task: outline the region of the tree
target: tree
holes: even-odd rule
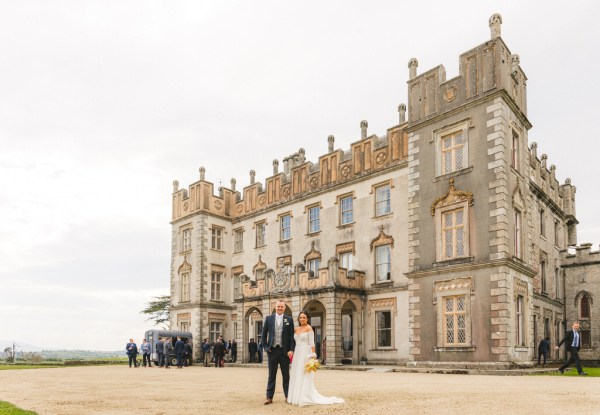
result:
[[[13,342],[12,346],[7,347],[4,349],[5,359],[7,363],[13,363],[15,362],[16,354],[16,344]]]
[[[166,323],[167,329],[170,324],[170,296],[168,295],[155,296],[148,304],[146,308],[140,312],[149,316],[146,320],[152,320],[156,325],[160,325]]]

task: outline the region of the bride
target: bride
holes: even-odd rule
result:
[[[335,397],[326,397],[319,394],[316,389],[314,383],[314,371],[306,371],[305,364],[310,358],[316,358],[315,350],[314,335],[312,328],[308,323],[308,317],[305,312],[301,312],[298,317],[299,326],[295,330],[294,339],[296,343],[290,377],[289,388],[287,402],[298,406],[344,403],[343,399]]]

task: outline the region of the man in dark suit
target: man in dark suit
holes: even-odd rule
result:
[[[577,370],[579,375],[588,375],[582,369],[578,353],[580,349],[581,343],[581,337],[579,331],[579,322],[575,321],[572,325],[572,330],[567,331],[564,338],[563,338],[556,347],[557,350],[564,342],[566,345],[566,347],[570,354],[569,360],[558,369],[561,374],[563,374],[566,368],[573,363],[575,363]]]
[[[258,350],[258,346],[254,339],[255,338],[251,338],[249,343],[248,345],[249,355],[249,359],[250,363],[252,363],[256,361],[256,355]]]
[[[280,365],[283,381],[283,387],[286,398],[288,394],[289,378],[289,371],[290,359],[293,355],[295,347],[294,334],[294,323],[292,317],[285,315],[284,312],[286,307],[283,300],[279,300],[276,304],[275,313],[266,317],[263,326],[261,340],[262,344],[268,355],[268,367],[269,373],[266,394],[265,406],[272,403],[275,390],[277,369]]]
[[[215,367],[224,367],[223,361],[224,361],[225,350],[225,346],[221,339],[222,338],[218,338],[214,345],[213,352],[214,357],[215,361]]]
[[[133,363],[133,367],[138,367],[137,361],[138,349],[136,344],[133,339],[129,339],[131,340],[126,344],[126,354],[128,355],[129,367],[131,368]]]
[[[183,341],[182,342],[181,337],[178,336],[176,342],[174,346],[174,350],[176,354],[177,358],[177,368],[182,368],[183,366],[183,358],[185,351],[185,345]]]

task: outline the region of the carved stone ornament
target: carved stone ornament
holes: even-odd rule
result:
[[[449,102],[451,102],[456,98],[458,87],[454,85],[449,87],[444,91],[443,96],[444,101]]]
[[[387,158],[387,154],[384,152],[380,152],[376,157],[376,163],[380,165],[384,163]]]
[[[184,211],[188,211],[189,207],[189,203],[188,202],[184,202],[183,206],[184,210]]]
[[[513,198],[512,196],[513,202],[513,206],[517,207],[522,213],[525,209],[525,203],[522,196],[520,189],[520,185],[518,184],[517,184],[514,191],[513,192]]]
[[[221,210],[222,206],[222,202],[218,200],[217,199],[214,203],[214,206],[216,210]]]
[[[273,279],[273,291],[277,292],[288,291],[291,279],[292,267],[288,262],[286,265],[286,258],[290,257],[283,257],[278,259],[278,268],[277,272],[274,272]]]
[[[287,186],[282,189],[282,194],[285,198],[289,198],[290,196],[291,191],[290,186]]]
[[[266,201],[266,200],[265,196],[259,196],[258,199],[258,203],[260,206],[264,206],[264,205]]]
[[[390,235],[386,235],[384,232],[384,228],[383,226],[384,225],[380,226],[380,232],[378,236],[374,239],[371,242],[370,246],[371,252],[375,247],[385,245],[390,245],[392,249],[394,246],[394,238]]]
[[[377,309],[392,309],[395,315],[397,315],[397,305],[395,296],[389,298],[385,298],[370,300],[368,306],[368,311],[370,315],[373,311]]]
[[[340,254],[350,252],[355,255],[355,241],[351,242],[336,245],[336,254]]]
[[[586,320],[580,320],[580,322],[581,330],[586,331],[587,331],[591,329],[590,321]]]
[[[241,274],[243,273],[243,265],[239,265],[241,266],[235,266],[231,268],[231,271],[232,275]]]
[[[192,268],[191,263],[190,265],[187,261],[187,255],[185,255],[184,258],[184,260],[182,264],[178,269],[178,273],[180,274],[186,272],[190,272]]]
[[[217,313],[209,312],[208,314],[208,318],[211,320],[218,320],[225,321],[226,319],[226,314],[222,313]]]
[[[243,212],[244,208],[243,209],[243,204],[238,204],[236,210],[238,214],[241,214]]]
[[[253,269],[253,273],[255,273],[256,270],[263,270],[267,268],[266,264],[262,262],[261,257],[261,255],[259,255],[258,262],[254,265]]]
[[[469,192],[457,190],[454,186],[454,180],[452,177],[449,181],[449,188],[448,192],[444,195],[435,200],[431,207],[431,215],[434,216],[436,209],[447,206],[463,202],[468,202],[469,207],[473,205],[473,194]]]
[[[321,253],[317,250],[315,248],[315,243],[316,242],[312,241],[311,246],[311,251],[310,251],[306,254],[304,258],[305,262],[315,259],[321,259]]]
[[[341,173],[342,177],[346,178],[349,175],[350,171],[350,166],[346,165],[344,165],[341,169]]]
[[[316,176],[314,176],[310,178],[310,187],[313,189],[317,188],[319,183],[318,177]]]

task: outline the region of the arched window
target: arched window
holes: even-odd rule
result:
[[[591,348],[591,306],[592,300],[589,294],[584,292],[580,296],[578,307],[579,315],[580,328],[581,338],[581,348]]]
[[[583,319],[589,319],[590,317],[590,305],[589,296],[586,294],[584,294],[581,299],[580,304],[580,318]]]

